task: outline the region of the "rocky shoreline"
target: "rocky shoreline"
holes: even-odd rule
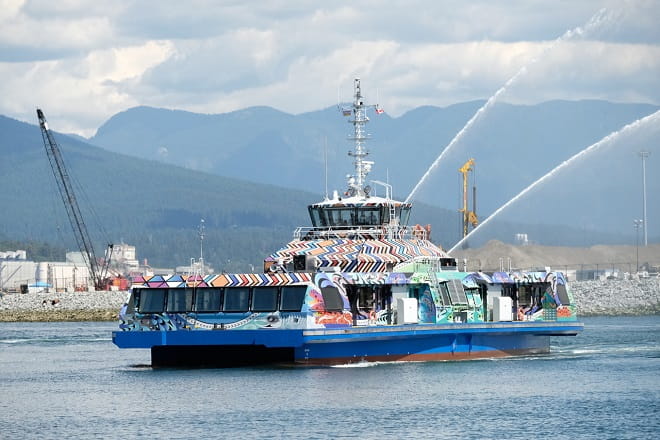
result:
[[[17,294],[4,294],[0,299],[0,322],[45,322],[68,321],[112,321],[117,319],[117,313],[128,297],[127,292],[119,291],[101,292],[41,293]],[[643,279],[590,281],[571,282],[571,286],[580,316],[652,315],[660,313],[660,277]]]
[[[118,311],[128,298],[128,291],[101,291],[99,292],[74,292],[11,294],[5,294],[0,299],[0,322],[46,322],[69,321],[112,321],[117,320]]]
[[[626,280],[617,279],[571,282],[570,286],[574,296],[579,316],[590,316],[647,315],[660,314],[660,278],[655,277],[651,278],[631,279]]]

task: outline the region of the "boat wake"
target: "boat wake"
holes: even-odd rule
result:
[[[359,361],[361,362],[335,365],[331,365],[330,368],[366,368],[375,367],[383,365],[409,364],[410,364],[410,361]]]
[[[18,338],[0,339],[0,344],[13,345],[33,345],[37,344],[42,345],[60,344],[64,345],[84,343],[111,342],[113,340],[109,337],[74,337],[70,338],[52,337],[40,337],[38,338]]]

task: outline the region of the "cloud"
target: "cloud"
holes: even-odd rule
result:
[[[88,51],[108,47],[115,42],[111,10],[108,5],[102,6],[102,2],[91,2],[83,14],[80,10],[78,1],[20,1],[4,0],[0,7],[0,50],[0,61],[11,62],[37,61],[63,58],[77,55],[82,56]]]
[[[488,98],[522,67],[529,64],[567,30],[584,25],[599,9],[608,8],[612,17],[588,33],[556,46],[534,65],[503,98],[517,102],[537,102],[541,100],[599,98],[617,101],[660,102],[659,29],[660,5],[654,0],[589,0],[565,3],[519,0],[507,2],[445,0],[433,3],[417,0],[389,2],[386,9],[380,0],[315,4],[285,0],[246,4],[240,1],[123,0],[109,3],[90,0],[0,0],[0,92],[3,96],[0,113],[31,121],[35,101],[52,108],[51,124],[55,126],[58,116],[66,129],[88,135],[114,113],[134,105],[150,105],[211,113],[229,111],[253,105],[266,105],[294,113],[324,108],[336,103],[338,87],[350,94],[352,77],[360,76],[370,99],[376,90],[389,113],[395,116],[419,105],[447,105],[462,101]]]
[[[155,67],[144,76],[143,81],[168,93],[181,90],[191,94],[212,92],[216,90],[231,91],[256,85],[271,80],[274,68],[279,62],[274,53],[275,49],[274,34],[270,31],[263,31],[248,28],[234,31],[225,35],[202,41],[188,41],[178,42],[175,56]]]
[[[565,44],[557,50],[549,52],[546,57],[531,68],[529,72],[505,98],[510,101],[531,103],[552,99],[602,99],[618,102],[637,102],[660,103],[660,46],[643,44],[612,43],[600,41],[579,41]]]
[[[34,122],[34,109],[40,106],[48,116],[52,127],[61,132],[73,132],[89,136],[93,134],[100,121],[117,112],[139,104],[132,96],[122,93],[116,84],[123,81],[134,80],[150,67],[169,57],[173,49],[168,43],[156,42],[146,42],[141,46],[91,51],[84,58],[53,61],[42,61],[31,63],[0,63],[0,77],[6,78],[2,86],[3,93],[2,112],[29,122]]]

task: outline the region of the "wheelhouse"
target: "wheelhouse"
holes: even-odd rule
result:
[[[377,227],[388,224],[395,219],[399,226],[407,226],[410,216],[411,204],[396,202],[389,203],[383,202],[376,203],[351,203],[315,204],[308,207],[309,214],[313,227],[318,228],[336,227],[357,226],[369,227],[370,226]]]

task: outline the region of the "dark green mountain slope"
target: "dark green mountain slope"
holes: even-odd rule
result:
[[[99,248],[109,241],[123,241],[137,246],[139,258],[149,257],[151,265],[182,265],[199,254],[199,242],[196,230],[201,218],[206,219],[206,260],[217,267],[227,265],[230,259],[233,265],[256,263],[275,247],[289,239],[293,226],[306,222],[304,205],[316,196],[312,194],[288,190],[196,172],[182,168],[108,152],[65,136],[55,134],[70,173],[77,184],[77,196],[91,236]],[[2,216],[2,230],[4,238],[15,240],[43,240],[75,249],[70,227],[49,166],[38,127],[0,116],[0,130],[4,135],[0,141],[0,174],[3,180],[0,203],[5,209]]]

